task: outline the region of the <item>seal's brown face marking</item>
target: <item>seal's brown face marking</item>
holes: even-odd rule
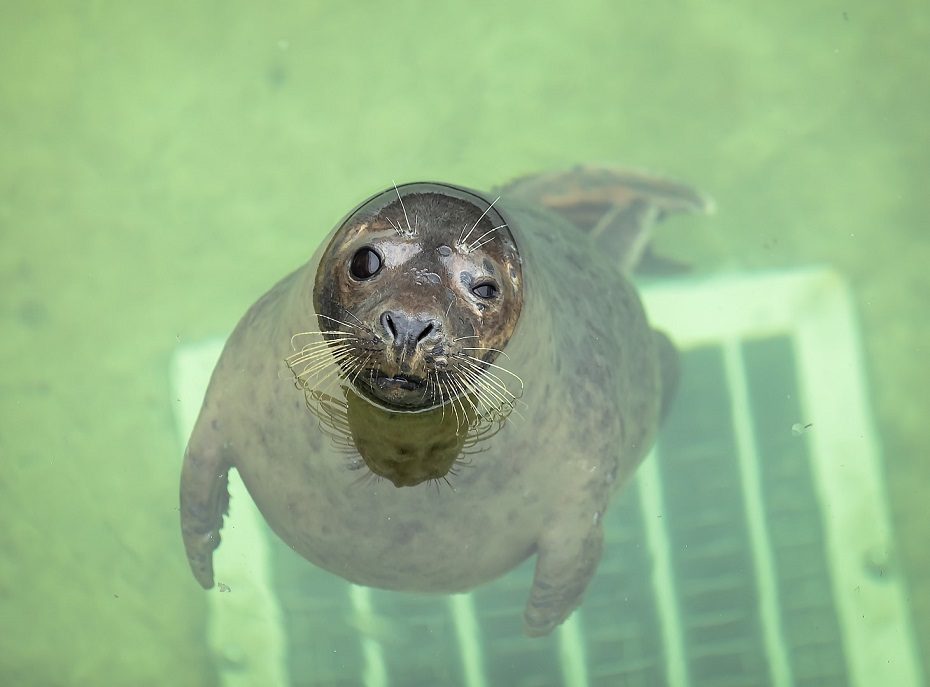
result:
[[[353,212],[333,236],[320,263],[314,289],[314,305],[329,345],[346,378],[366,398],[393,410],[422,410],[446,404],[466,424],[467,418],[498,413],[515,400],[514,385],[503,381],[510,373],[495,362],[514,332],[523,304],[521,261],[511,231],[493,203],[464,189],[436,184],[409,184],[382,192]]]

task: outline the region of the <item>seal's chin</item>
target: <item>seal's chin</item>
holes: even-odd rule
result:
[[[428,406],[430,402],[425,379],[411,375],[399,374],[393,376],[380,372],[371,378],[368,390],[376,401],[395,407],[406,409],[418,409]]]

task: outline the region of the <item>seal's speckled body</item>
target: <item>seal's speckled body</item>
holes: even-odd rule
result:
[[[537,553],[536,575],[525,613],[525,629],[531,635],[547,634],[576,608],[600,558],[601,517],[613,492],[630,476],[651,445],[673,378],[669,342],[649,327],[636,292],[622,272],[644,252],[644,231],[666,212],[705,209],[704,201],[685,187],[616,170],[581,167],[570,172],[522,179],[502,190],[502,198],[436,183],[406,185],[374,197],[346,218],[308,264],[284,279],[250,309],[231,337],[215,371],[186,455],[181,484],[182,531],[193,572],[204,587],[213,586],[212,557],[226,505],[226,471],[235,466],[269,524],[282,539],[313,563],[358,584],[408,591],[459,592],[493,579]],[[444,476],[463,447],[471,447],[466,465],[448,478],[452,488],[437,488],[429,481]],[[280,374],[285,360],[304,362],[297,389]],[[294,354],[293,335],[319,329],[318,340]],[[485,421],[481,414],[503,400],[515,407]],[[323,393],[315,385],[329,367],[336,390]],[[495,240],[484,245],[463,236],[470,226]],[[324,423],[326,403],[345,415]],[[384,479],[359,480],[365,464]]]

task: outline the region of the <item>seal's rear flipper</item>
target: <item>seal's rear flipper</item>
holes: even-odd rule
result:
[[[180,506],[182,534],[189,563],[195,578],[206,590],[214,586],[213,552],[219,545],[223,517],[228,509],[228,463],[222,460],[218,448],[204,449],[195,447],[193,438],[185,454],[180,487]]]
[[[618,258],[623,272],[629,273],[636,269],[654,272],[682,271],[685,265],[653,256],[649,246],[652,227],[671,213],[708,213],[713,211],[713,202],[691,187],[669,180],[622,168],[591,166],[578,166],[570,170],[545,173],[521,177],[499,188],[499,193],[542,205],[558,214],[591,235],[607,251]]]

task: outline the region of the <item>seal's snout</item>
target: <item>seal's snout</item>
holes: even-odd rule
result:
[[[410,316],[400,311],[385,311],[379,319],[388,341],[397,349],[412,352],[418,344],[432,334],[437,332],[439,328],[436,320]]]

